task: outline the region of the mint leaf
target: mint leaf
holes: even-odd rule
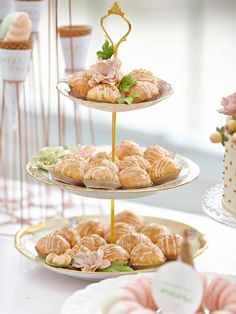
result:
[[[135,99],[140,97],[138,95],[134,95],[132,96],[119,98],[116,100],[118,104],[125,104],[129,105],[133,104],[134,100]]]
[[[132,272],[133,270],[132,268],[128,266],[128,263],[112,263],[110,267],[100,270],[98,271],[101,272]]]
[[[113,55],[114,53],[114,47],[111,45],[110,44],[108,40],[106,40],[102,47],[102,51],[98,51],[97,54],[97,56],[99,59],[106,60],[110,59]]]
[[[132,76],[126,75],[128,76],[124,76],[121,81],[119,87],[119,91],[122,93],[129,92],[131,87],[137,83],[137,82]]]

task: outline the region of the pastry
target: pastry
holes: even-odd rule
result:
[[[72,150],[70,150],[69,158],[74,158],[78,159],[83,158],[86,160],[90,159],[91,155],[96,151],[96,147],[91,145],[85,146],[87,145],[80,145],[80,144]]]
[[[182,244],[183,238],[178,234],[166,234],[162,236],[157,240],[156,244],[162,251],[167,260],[175,260],[179,256],[181,244]]]
[[[120,163],[120,171],[124,169],[132,166],[136,166],[141,168],[148,172],[149,172],[151,166],[148,160],[147,160],[140,156],[127,156],[129,157],[125,157]]]
[[[115,243],[121,246],[125,249],[130,253],[133,249],[135,247],[140,244],[152,244],[151,240],[146,236],[144,234],[133,232],[129,232],[131,233],[125,234],[119,238],[119,240]]]
[[[166,234],[171,234],[170,230],[166,227],[163,225],[155,223],[151,223],[147,224],[142,228],[140,232],[144,234],[151,239],[151,241],[155,244],[161,236],[162,236]]]
[[[94,234],[96,234],[102,237],[103,237],[105,228],[104,227],[98,220],[94,219],[88,219],[90,220],[83,221],[78,224],[76,228],[76,230],[78,234],[81,238]]]
[[[73,247],[72,248],[67,250],[66,253],[70,254],[72,257],[77,255],[80,252],[86,253],[90,252],[90,249],[89,249],[81,244],[82,243],[79,243],[77,244]]]
[[[61,235],[53,233],[50,234],[40,239],[36,244],[35,248],[39,255],[45,257],[49,254],[52,253],[56,253],[54,254],[60,255],[64,254],[66,250],[70,249],[70,245]]]
[[[153,83],[154,85],[158,86],[158,80],[153,74],[153,73],[144,69],[135,69],[137,70],[133,70],[130,74],[129,72],[129,76],[133,77],[136,81],[140,81]]]
[[[144,220],[143,217],[139,216],[132,212],[127,210],[125,210],[115,215],[115,222],[125,222],[125,223],[133,225],[137,231],[141,229],[142,228],[144,224]]]
[[[110,154],[106,152],[99,152],[90,157],[89,166],[91,168],[95,168],[93,167],[104,165],[104,166],[109,165],[103,162],[108,161],[112,162],[112,159],[111,154]],[[117,165],[118,168],[119,164],[119,160],[116,156],[115,160],[115,164]],[[118,169],[113,167],[115,171],[116,173]]]
[[[87,99],[93,101],[109,103],[116,103],[116,100],[121,97],[121,95],[118,88],[115,86],[111,86],[107,84],[100,84],[90,89],[87,95]]]
[[[83,182],[84,176],[88,169],[88,163],[85,159],[81,158],[77,159],[73,158],[75,159],[64,159],[59,161],[55,166],[54,171],[51,172],[52,176],[56,179],[63,182],[76,185],[83,186]]]
[[[70,78],[68,82],[71,92],[72,95],[78,98],[86,98],[88,92],[91,88],[88,82],[91,78],[91,74],[90,71],[89,71],[85,70],[87,71],[82,71],[74,73]]]
[[[87,248],[92,251],[97,251],[99,247],[100,247],[106,244],[106,241],[101,237],[95,234],[91,234],[93,235],[87,236],[82,238],[80,242],[82,246],[86,247]]]
[[[116,242],[123,235],[135,230],[134,226],[123,222],[115,222],[114,227],[114,242]],[[109,242],[110,244],[111,236],[111,231],[110,227],[108,227],[105,233],[104,237],[108,244]]]
[[[120,181],[118,176],[116,172],[107,167],[102,166],[98,166],[94,168],[92,168],[85,174],[84,179],[84,183],[86,187],[102,189],[116,189],[120,188]]]
[[[146,149],[144,153],[144,158],[149,161],[150,164],[152,165],[155,161],[159,160],[164,157],[174,157],[174,154],[157,145],[153,145],[147,148]]]
[[[178,177],[181,171],[181,167],[173,160],[165,157],[153,163],[149,173],[152,181],[155,185],[159,185],[175,179]]]
[[[165,262],[165,258],[160,248],[157,246],[153,244],[139,244],[131,251],[130,256],[130,260],[131,266],[135,269],[142,269],[154,267],[157,267],[161,265]]]
[[[127,140],[123,140],[118,146],[117,144],[116,151],[116,156],[121,160],[122,160],[126,157],[131,156],[143,156],[143,150],[139,145],[132,141]]]
[[[59,234],[61,236],[70,244],[71,248],[75,246],[77,243],[77,241],[75,233],[73,230],[67,227],[65,227],[61,228],[62,229],[56,231],[55,234]]]
[[[106,244],[98,249],[98,252],[102,251],[103,253],[103,258],[108,260],[113,263],[124,262],[128,262],[129,256],[129,254],[125,249],[118,245],[114,244]]]
[[[134,95],[139,97],[135,98],[134,99],[134,103],[139,103],[153,100],[157,99],[159,94],[159,90],[158,86],[150,82],[146,81],[137,81],[137,83],[130,88],[130,93],[129,91],[128,97],[134,96]]]
[[[139,188],[143,188],[152,186],[152,182],[149,175],[145,170],[135,166],[131,166],[133,167],[126,168],[121,171],[119,176],[122,188],[127,188],[132,189]]]

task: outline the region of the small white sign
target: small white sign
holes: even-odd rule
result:
[[[163,313],[188,314],[192,314],[196,312],[200,305],[202,300],[203,294],[203,286],[202,281],[200,276],[194,269],[194,268],[187,264],[179,262],[172,262],[163,266],[158,270],[154,276],[152,287],[152,292],[154,299],[156,303]]]

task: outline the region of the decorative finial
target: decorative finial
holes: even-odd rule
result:
[[[114,14],[119,15],[123,17],[124,17],[124,13],[121,9],[119,4],[116,0],[113,5],[108,11],[109,14]]]

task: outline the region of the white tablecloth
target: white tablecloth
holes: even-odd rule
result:
[[[19,254],[14,247],[14,239],[0,236],[0,261],[1,265],[0,270],[0,314],[59,314],[62,305],[66,298],[72,294],[77,290],[85,288],[90,282],[81,281],[51,272],[36,265]],[[176,220],[190,224],[207,235],[209,243],[209,248],[200,256],[196,260],[196,266],[199,271],[208,271],[236,275],[236,230],[230,228],[219,224],[213,221],[208,217],[179,212],[172,210],[141,205],[133,203],[127,203],[119,202],[119,208],[128,208],[135,211],[140,214],[154,216]]]

